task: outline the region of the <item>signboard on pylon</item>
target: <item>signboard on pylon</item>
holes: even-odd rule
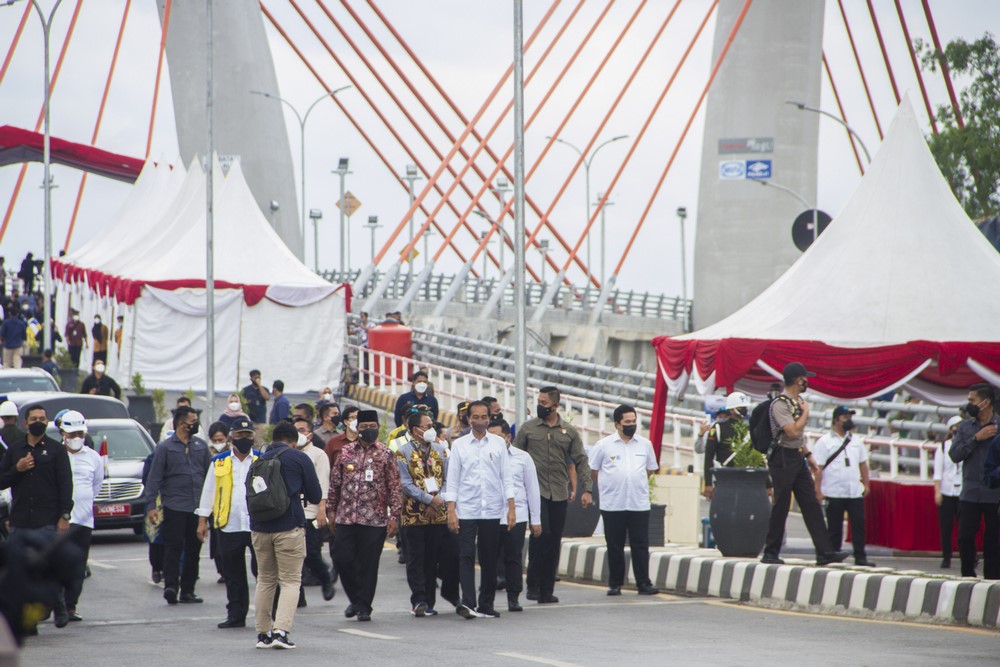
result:
[[[345,193],[345,194],[342,200],[337,202],[336,206],[344,211],[344,214],[349,218],[360,208],[361,202],[349,191]]]

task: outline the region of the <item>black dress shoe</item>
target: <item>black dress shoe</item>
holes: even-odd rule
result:
[[[323,585],[322,593],[324,601],[329,601],[333,599],[335,595],[335,588],[332,582]]]
[[[827,552],[819,555],[817,559],[817,565],[822,566],[828,565],[834,563],[838,563],[843,562],[846,558],[850,556],[850,553],[845,551],[835,551],[831,552]]]
[[[197,603],[203,603],[203,599],[193,593],[182,593],[180,596],[179,601],[186,604]]]
[[[875,563],[865,558],[857,559],[856,557],[855,562],[855,566],[866,567],[876,567]]]
[[[163,580],[163,576],[162,571],[152,570],[152,581],[156,584],[160,584]]]
[[[770,564],[783,565],[784,561],[776,555],[769,554],[765,554],[761,559],[760,563],[766,564]]]
[[[526,599],[533,601],[537,601],[539,598],[539,590],[536,588],[528,587],[526,594]]]
[[[173,588],[168,587],[164,589],[163,597],[169,605],[174,605],[178,603],[177,590]]]
[[[225,584],[226,580],[225,576],[222,575],[221,574],[217,580],[217,584]]]
[[[359,622],[367,622],[371,621],[371,613],[368,611],[362,611],[357,614],[357,618]]]
[[[352,618],[358,615],[359,611],[353,604],[349,604],[345,610],[344,614],[346,618]]]
[[[69,622],[78,622],[83,620],[81,616],[74,610],[68,612],[68,618]]]
[[[69,622],[69,614],[65,606],[66,605],[59,605],[54,611],[54,623],[56,628],[64,628]]]
[[[245,620],[227,618],[225,621],[219,623],[217,627],[221,629],[238,628],[242,628],[247,626]]]
[[[950,558],[948,559],[943,559],[940,566],[941,569],[950,569],[951,567],[951,560]]]
[[[660,593],[659,589],[655,587],[651,584],[643,584],[638,586],[638,595],[655,595]]]
[[[508,599],[508,611],[513,612],[519,612],[523,611],[523,607],[519,603],[517,599]]]
[[[608,588],[607,595],[610,596],[621,596],[621,588],[618,586],[612,586]]]
[[[541,604],[559,604],[559,598],[553,595],[547,595],[545,596],[539,596],[538,603]]]

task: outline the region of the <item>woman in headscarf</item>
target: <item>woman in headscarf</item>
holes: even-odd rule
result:
[[[226,408],[218,418],[218,422],[220,422],[226,426],[227,431],[232,428],[233,422],[238,418],[250,418],[243,410],[239,395],[233,393],[228,396]]]

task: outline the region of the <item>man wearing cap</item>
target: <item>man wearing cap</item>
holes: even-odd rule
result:
[[[0,415],[3,425],[0,429],[0,456],[8,448],[20,441],[25,435],[25,431],[17,425],[18,410],[15,404],[11,401],[5,401],[0,404]]]
[[[257,576],[257,561],[251,540],[250,523],[246,497],[246,478],[253,462],[260,455],[254,448],[254,426],[249,418],[242,416],[235,419],[228,437],[230,447],[211,459],[211,465],[202,487],[199,504],[195,513],[198,517],[197,536],[203,544],[208,536],[208,517],[212,516],[213,526],[217,532],[227,595],[227,618],[217,625],[221,629],[245,627],[249,604],[249,592],[246,569],[246,551],[250,552],[252,573]]]
[[[88,431],[87,422],[81,413],[70,410],[63,415],[59,425],[62,435],[62,439],[68,453],[73,477],[73,509],[71,513],[68,539],[80,549],[85,564],[89,554],[94,521],[93,505],[95,497],[101,489],[105,476],[104,464],[100,455],[91,448],[85,446],[86,435]],[[69,621],[81,621],[81,617],[76,611],[84,580],[84,569],[80,568],[70,585],[64,589],[64,602]]]
[[[450,443],[455,442],[458,438],[468,434],[471,430],[469,425],[468,414],[469,401],[462,401],[457,404],[456,413],[457,420],[455,424],[446,431],[446,437]]]
[[[377,582],[379,562],[386,537],[393,537],[398,530],[403,501],[400,475],[395,456],[379,439],[379,422],[376,410],[360,410],[357,414],[359,439],[343,447],[332,470],[326,509],[329,525],[335,540],[336,563],[344,590],[351,601],[344,614],[349,618],[357,617],[359,621],[370,621]]]
[[[784,564],[779,555],[784,536],[786,520],[793,492],[817,553],[817,564],[821,566],[843,561],[849,554],[843,551],[833,551],[821,507],[816,495],[816,489],[810,469],[814,472],[819,469],[806,445],[805,430],[809,415],[809,405],[801,396],[808,388],[808,377],[814,377],[801,363],[791,362],[783,370],[784,390],[770,405],[771,430],[777,445],[768,458],[769,470],[773,485],[773,504],[762,562],[770,564]]]
[[[938,509],[938,517],[941,540],[942,554],[941,569],[950,569],[953,550],[954,528],[959,515],[959,499],[962,487],[962,463],[957,463],[951,460],[949,453],[954,443],[954,435],[962,421],[961,416],[955,415],[947,421],[948,432],[940,447],[935,449],[933,464],[933,481],[935,496],[935,503]]]
[[[861,438],[853,435],[854,424],[852,417],[856,412],[845,406],[838,406],[833,411],[831,432],[824,435],[813,445],[813,454],[819,468],[815,475],[817,498],[820,502],[826,501],[826,519],[832,549],[839,551],[843,542],[843,525],[845,512],[850,520],[854,560],[857,566],[874,567],[874,563],[868,560],[865,551],[865,497],[870,489],[869,457],[867,449]]]
[[[712,473],[717,461],[723,468],[731,465],[733,454],[731,442],[735,434],[735,426],[746,417],[750,404],[749,396],[741,392],[731,392],[726,399],[725,409],[719,412],[714,423],[709,427],[704,454],[704,475],[705,485],[703,494],[707,500],[711,501],[714,491],[714,479]]]

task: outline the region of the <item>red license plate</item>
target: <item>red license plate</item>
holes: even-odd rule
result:
[[[95,516],[111,517],[120,516],[129,516],[131,513],[131,508],[130,504],[106,504],[104,505],[95,505]]]

